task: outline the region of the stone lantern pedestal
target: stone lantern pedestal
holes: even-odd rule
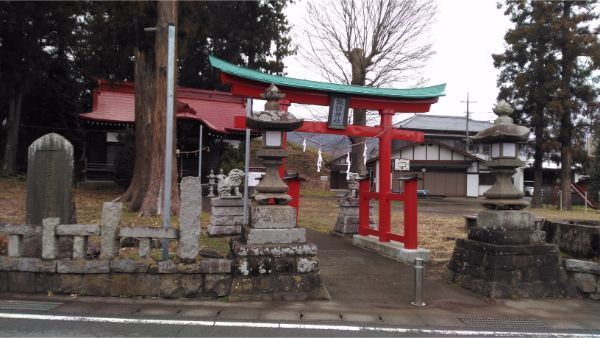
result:
[[[494,126],[482,131],[473,137],[475,141],[492,144],[492,160],[486,164],[492,171],[496,178],[494,185],[484,194],[486,198],[481,204],[487,209],[478,213],[476,226],[468,228],[468,239],[458,239],[447,272],[447,277],[451,282],[491,298],[504,298],[525,297],[529,298],[550,297],[566,296],[566,275],[562,267],[559,250],[556,245],[545,243],[545,233],[536,227],[533,215],[522,210],[528,206],[528,202],[522,200],[523,193],[512,185],[511,178],[517,167],[525,165],[517,158],[519,142],[527,141],[529,134],[529,129],[513,124],[509,115],[513,109],[503,100],[493,110],[499,116]]]
[[[287,150],[282,148],[282,132],[297,129],[303,122],[287,112],[279,110],[278,102],[285,96],[272,84],[263,95],[267,102],[264,110],[247,119],[247,127],[263,131],[263,146],[256,155],[263,160],[266,170],[266,174],[255,188],[255,192],[250,210],[250,223],[243,227],[240,240],[231,240],[231,249],[233,261],[233,278],[230,299],[235,300],[300,300],[325,298],[326,294],[322,289],[318,265],[316,245],[306,241],[306,229],[297,226],[296,212],[294,208],[286,204],[292,199],[287,193],[289,188],[280,178],[277,169],[287,155]]]

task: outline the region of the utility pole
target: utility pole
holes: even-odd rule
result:
[[[466,101],[461,101],[461,103],[466,103],[466,123],[465,142],[465,151],[469,152],[469,141],[470,143],[469,134],[469,125],[470,111],[469,107],[470,103],[477,103],[477,101],[470,101],[469,94],[469,92],[467,92],[467,97]]]

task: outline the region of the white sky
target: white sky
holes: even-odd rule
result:
[[[440,98],[439,102],[433,105],[430,114],[443,115],[465,115],[467,103],[460,103],[466,100],[467,92],[470,92],[470,100],[478,102],[470,104],[471,118],[478,120],[491,120],[495,116],[490,112],[498,93],[496,83],[498,72],[493,66],[492,54],[504,52],[504,35],[511,26],[508,17],[504,16],[502,9],[497,9],[495,0],[439,0],[437,16],[431,27],[430,36],[435,54],[424,71],[424,76],[429,79],[428,85],[447,83],[446,96]],[[300,55],[285,59],[287,76],[313,80],[323,80],[317,71],[304,68],[299,61]],[[307,0],[300,0],[286,8],[286,14],[292,27],[292,36],[295,32],[294,27],[302,25]],[[291,110],[299,115],[303,115],[302,112]]]

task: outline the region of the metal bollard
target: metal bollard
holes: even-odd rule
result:
[[[427,305],[423,300],[423,276],[424,270],[423,272],[424,267],[422,258],[416,258],[414,267],[415,271],[414,292],[414,296],[411,305],[418,306],[422,307]]]

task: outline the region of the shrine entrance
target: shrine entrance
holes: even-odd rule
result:
[[[404,89],[387,89],[327,83],[276,76],[233,65],[211,55],[210,64],[221,71],[221,82],[231,86],[231,93],[236,96],[259,99],[268,86],[273,84],[286,95],[284,105],[293,103],[326,106],[330,106],[330,117],[328,122],[304,121],[298,132],[322,133],[351,136],[379,138],[379,170],[377,177],[379,184],[379,191],[370,191],[369,180],[361,180],[359,191],[359,236],[376,236],[381,244],[393,241],[402,243],[405,249],[414,250],[418,248],[417,231],[417,180],[405,180],[403,193],[392,193],[391,188],[391,157],[392,139],[424,143],[424,136],[422,132],[394,129],[392,119],[396,113],[424,113],[429,111],[432,104],[436,103],[439,97],[444,95],[445,84],[426,88]],[[377,126],[366,126],[346,125],[348,108],[375,110],[379,112],[381,123]],[[391,233],[391,201],[404,201],[404,234]],[[369,228],[369,200],[378,200],[379,225],[377,229]],[[238,116],[235,121],[235,128],[246,128],[246,117]]]

